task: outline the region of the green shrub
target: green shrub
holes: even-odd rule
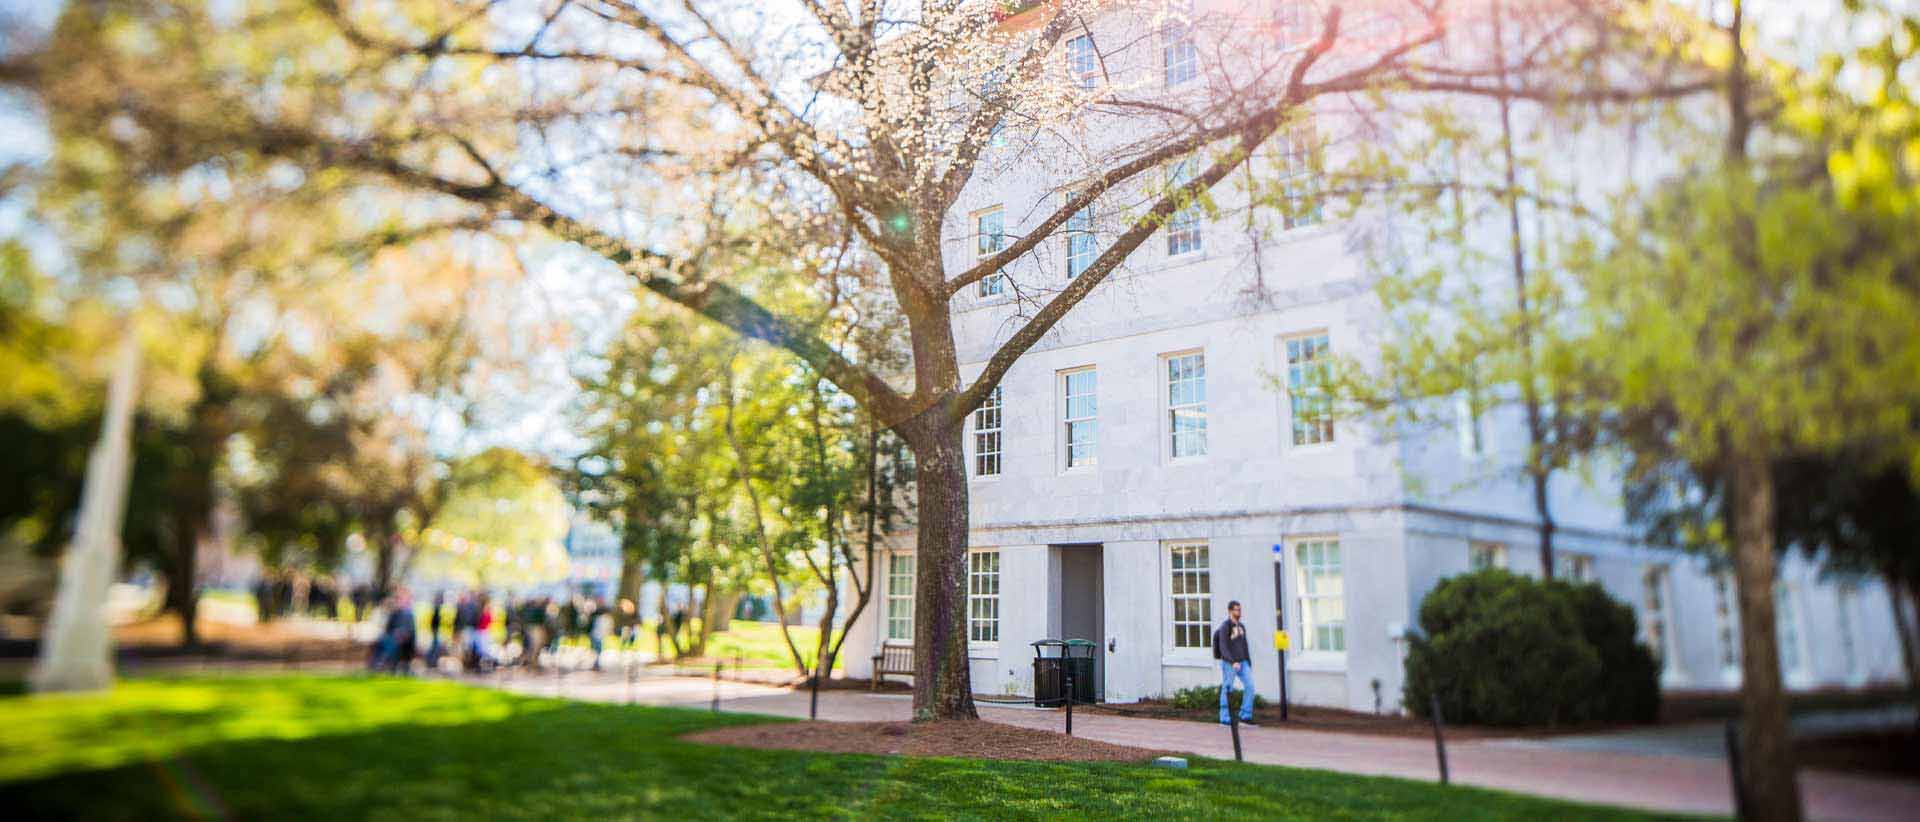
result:
[[[1188,710],[1218,711],[1219,687],[1216,685],[1198,685],[1177,691],[1169,699],[1173,707]],[[1239,711],[1243,691],[1236,687],[1229,697],[1230,710]],[[1270,703],[1256,693],[1254,697],[1255,710],[1267,707]]]
[[[1443,714],[1448,721],[1493,725],[1552,725],[1587,720],[1649,720],[1657,707],[1657,673],[1650,653],[1639,643],[1632,609],[1608,597],[1598,586],[1545,582],[1495,568],[1443,580],[1421,603],[1418,622],[1428,641],[1413,643],[1406,661],[1405,704],[1419,716],[1429,715],[1430,695],[1437,691]]]

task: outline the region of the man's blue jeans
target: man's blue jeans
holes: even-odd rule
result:
[[[1229,723],[1229,695],[1236,677],[1240,680],[1242,687],[1242,705],[1239,713],[1241,721],[1249,721],[1253,718],[1254,688],[1251,660],[1240,663],[1236,672],[1234,663],[1223,659],[1219,661],[1222,678],[1219,701],[1220,708],[1219,719],[1222,724]]]

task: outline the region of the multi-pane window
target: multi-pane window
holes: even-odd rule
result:
[[[1172,609],[1172,632],[1174,648],[1208,648],[1211,644],[1211,601],[1209,548],[1206,544],[1173,545],[1170,549],[1170,586]]]
[[[1468,393],[1463,392],[1455,396],[1455,415],[1461,455],[1471,457],[1483,454],[1485,449],[1483,419],[1479,408]]]
[[[1850,677],[1859,677],[1861,668],[1855,633],[1854,604],[1857,594],[1857,585],[1851,582],[1841,583],[1836,592],[1836,632],[1841,650],[1845,673]]]
[[[995,476],[1001,474],[1002,448],[1002,386],[995,386],[982,404],[973,414],[974,434],[974,464],[976,476]]]
[[[1667,601],[1668,569],[1664,566],[1655,566],[1647,569],[1643,577],[1643,597],[1642,622],[1643,638],[1664,671],[1671,670],[1671,657],[1668,646],[1670,628]]]
[[[1198,73],[1198,54],[1191,25],[1184,21],[1177,20],[1166,23],[1161,30],[1164,77],[1167,86],[1179,85],[1194,79]]]
[[[1168,428],[1170,440],[1170,456],[1175,459],[1203,456],[1207,453],[1206,426],[1207,409],[1204,356],[1200,353],[1193,353],[1166,357],[1168,388]]]
[[[1000,98],[1006,84],[1006,72],[1000,68],[988,72],[983,81],[981,91],[982,105],[990,107],[1004,107],[1004,103]],[[1003,120],[1004,108],[1002,112],[995,115],[990,129],[988,143],[998,147],[1004,144],[1003,133]]]
[[[1004,211],[1000,206],[975,214],[976,226],[976,257],[985,258],[1001,252],[1005,248]],[[983,297],[1003,294],[1006,286],[1004,274],[994,273],[981,279],[978,284],[978,294]]]
[[[914,605],[914,584],[916,557],[911,554],[892,554],[889,558],[886,594],[887,602],[887,640],[911,641],[913,637]]]
[[[1805,662],[1801,639],[1801,616],[1798,609],[1798,598],[1791,586],[1777,583],[1774,590],[1780,666],[1783,673],[1801,673]]]
[[[1098,54],[1091,34],[1084,34],[1067,40],[1066,49],[1069,75],[1076,84],[1082,88],[1094,88],[1098,83],[1101,73]]]
[[[1295,545],[1298,600],[1301,622],[1302,650],[1341,652],[1346,650],[1343,576],[1340,545],[1337,540],[1324,539],[1301,541]]]
[[[968,637],[970,642],[993,643],[999,641],[999,579],[1000,555],[998,551],[981,551],[969,554],[968,593]]]
[[[1469,563],[1471,571],[1479,571],[1491,568],[1505,569],[1507,565],[1507,546],[1501,543],[1485,542],[1474,542],[1469,545]]]
[[[1094,261],[1096,254],[1094,227],[1094,206],[1090,204],[1069,216],[1064,226],[1067,245],[1066,252],[1066,272],[1069,279],[1076,277],[1087,269]]]
[[[1278,141],[1281,154],[1281,187],[1285,203],[1283,211],[1283,225],[1288,229],[1315,224],[1321,220],[1321,205],[1312,188],[1313,132],[1304,125],[1296,125],[1282,131]]]
[[[1741,659],[1738,614],[1736,607],[1733,582],[1728,573],[1721,572],[1713,574],[1712,581],[1714,600],[1716,635],[1720,666],[1725,674],[1734,675],[1740,667]]]
[[[1166,227],[1168,256],[1177,256],[1202,250],[1202,240],[1200,227],[1202,210],[1198,202],[1190,202],[1169,216]],[[1195,178],[1197,171],[1197,159],[1189,156],[1173,164],[1168,171],[1168,187],[1170,191],[1182,188]]]
[[[1331,395],[1327,385],[1330,376],[1331,358],[1328,336],[1323,333],[1290,338],[1285,341],[1288,385],[1292,420],[1292,439],[1294,445],[1307,445],[1333,442],[1334,434]]]
[[[1592,579],[1592,558],[1585,555],[1566,552],[1560,552],[1555,554],[1555,578],[1570,583],[1580,584],[1588,582]]]
[[[1097,372],[1093,368],[1065,373],[1062,380],[1064,396],[1063,419],[1066,448],[1066,468],[1095,465],[1097,457]]]

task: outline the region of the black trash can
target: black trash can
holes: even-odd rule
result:
[[[1064,680],[1067,642],[1055,639],[1043,639],[1032,643],[1036,654],[1033,664],[1034,703],[1041,707],[1057,707],[1065,704],[1066,693]]]
[[[1095,670],[1098,645],[1093,641],[1082,639],[1070,639],[1065,642],[1065,670],[1072,676],[1072,690],[1074,701],[1083,704],[1093,704],[1096,700],[1096,690],[1097,675]]]

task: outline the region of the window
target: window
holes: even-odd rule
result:
[[[1078,87],[1090,89],[1097,86],[1101,73],[1100,62],[1092,36],[1087,33],[1068,40],[1066,45],[1069,75]]]
[[[1000,555],[998,551],[982,551],[969,554],[968,595],[968,637],[970,642],[981,643],[997,643],[999,639],[999,565]]]
[[[1554,561],[1556,578],[1571,583],[1580,584],[1592,581],[1592,558],[1585,555],[1563,552],[1556,552]]]
[[[1337,540],[1310,540],[1297,543],[1295,547],[1297,563],[1297,584],[1303,651],[1345,652],[1343,579],[1340,546]]]
[[[1006,72],[1002,69],[997,68],[988,72],[983,79],[981,91],[982,106],[1001,107],[1007,105],[1001,98],[1006,86]],[[1004,145],[1003,131],[1004,109],[994,117],[989,133],[988,144],[996,147]]]
[[[1001,474],[1002,386],[995,386],[980,407],[973,412],[974,434],[974,464],[976,477],[996,476]]]
[[[1064,392],[1063,417],[1066,451],[1066,468],[1072,468],[1095,465],[1097,457],[1097,372],[1092,368],[1063,374],[1063,388]]]
[[[1202,251],[1202,241],[1200,229],[1201,208],[1197,201],[1189,203],[1169,216],[1166,227],[1168,256],[1175,256]],[[1184,186],[1193,180],[1196,174],[1197,159],[1190,156],[1172,165],[1168,173],[1168,187],[1170,191]]]
[[[1713,575],[1712,580],[1714,599],[1716,634],[1719,663],[1724,676],[1731,678],[1738,676],[1741,663],[1741,649],[1733,581],[1728,573],[1720,572]]]
[[[1855,636],[1854,601],[1857,596],[1857,584],[1850,582],[1846,582],[1839,585],[1836,591],[1836,629],[1842,656],[1844,672],[1849,678],[1857,679],[1863,674]]]
[[[1326,383],[1330,376],[1331,359],[1328,336],[1323,333],[1292,338],[1285,340],[1288,384],[1292,419],[1292,437],[1294,445],[1307,445],[1333,442],[1334,436],[1331,400]]]
[[[1209,549],[1205,543],[1198,544],[1175,545],[1170,548],[1170,587],[1172,606],[1173,643],[1175,648],[1211,648],[1211,603]]]
[[[976,214],[976,257],[983,259],[998,253],[1004,249],[1005,236],[1004,229],[1004,210],[997,206]],[[978,292],[981,297],[1003,295],[1006,286],[1004,274],[994,273],[981,279],[978,284]]]
[[[1774,590],[1780,665],[1783,674],[1793,674],[1804,673],[1805,657],[1801,634],[1801,618],[1798,608],[1798,598],[1795,591],[1790,585],[1776,584]]]
[[[1067,277],[1071,279],[1084,272],[1094,261],[1096,254],[1093,205],[1091,203],[1069,217],[1065,224],[1065,231],[1067,243],[1066,263],[1067,267]]]
[[[1207,453],[1206,430],[1206,394],[1204,357],[1201,353],[1167,356],[1168,392],[1167,396],[1170,445],[1170,454],[1173,459],[1203,456]]]
[[[1281,187],[1285,203],[1283,214],[1283,227],[1289,229],[1315,224],[1321,220],[1321,204],[1312,189],[1313,156],[1314,148],[1311,130],[1304,125],[1296,125],[1283,130],[1279,136],[1279,146],[1281,153]]]
[[[1170,21],[1161,28],[1165,85],[1174,86],[1193,80],[1198,75],[1198,56],[1191,25],[1184,21]]]
[[[1655,566],[1647,569],[1643,577],[1643,594],[1642,627],[1645,642],[1660,665],[1663,672],[1671,672],[1673,660],[1668,648],[1671,628],[1666,606],[1668,577],[1668,569],[1664,566]]]
[[[1479,571],[1491,568],[1505,569],[1507,565],[1507,548],[1504,544],[1487,542],[1474,542],[1469,545],[1469,563],[1471,571]]]
[[[889,558],[887,588],[887,629],[886,638],[890,640],[911,641],[913,637],[914,605],[914,584],[916,557],[911,554],[892,554]]]

